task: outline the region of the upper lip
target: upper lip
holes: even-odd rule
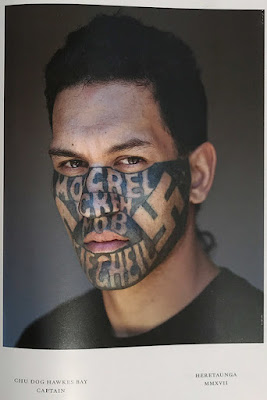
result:
[[[87,244],[93,241],[96,242],[107,242],[115,240],[126,241],[130,240],[129,239],[113,232],[111,231],[105,231],[101,233],[91,232],[88,234],[86,236],[84,240],[84,244]]]

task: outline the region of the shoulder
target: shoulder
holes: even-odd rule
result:
[[[50,349],[86,348],[97,347],[97,326],[105,324],[106,317],[102,300],[102,296],[99,290],[94,289],[81,296],[75,298],[64,303],[32,323],[22,334],[15,347]]]
[[[208,289],[208,293],[210,297],[210,308],[213,314],[214,320],[214,327],[217,335],[221,343],[226,342],[241,342],[245,343],[254,342],[263,342],[263,293],[254,287],[248,282],[225,268],[221,268],[221,272],[213,282]]]
[[[260,310],[262,310],[263,300],[263,292],[253,286],[246,280],[235,274],[228,269],[220,267],[221,271],[217,278],[214,282],[214,286],[210,290],[217,291],[217,295],[222,302],[232,301],[231,303],[239,305],[250,305],[250,307],[256,307]]]

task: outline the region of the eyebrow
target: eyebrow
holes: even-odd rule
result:
[[[151,146],[153,145],[149,142],[138,138],[133,138],[128,141],[121,144],[114,145],[106,152],[109,154],[115,153],[120,151],[127,150],[138,147],[146,147]],[[50,148],[48,152],[49,156],[57,156],[70,157],[83,158],[82,154],[70,150],[59,148]]]
[[[49,155],[52,156],[56,156],[71,157],[82,158],[81,154],[79,153],[68,150],[63,149],[59,148],[50,148],[48,152]]]
[[[151,146],[153,145],[149,142],[138,138],[133,138],[128,141],[121,144],[115,145],[111,147],[108,151],[108,153],[113,153],[117,152],[134,148],[139,147],[146,147]]]

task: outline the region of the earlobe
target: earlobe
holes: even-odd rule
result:
[[[191,179],[190,202],[194,204],[198,204],[203,202],[206,198],[212,185],[214,177],[216,165],[217,158],[215,149],[213,145],[209,142],[205,142],[192,152],[189,158],[191,171]]]

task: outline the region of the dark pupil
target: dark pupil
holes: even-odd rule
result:
[[[139,160],[138,157],[132,157],[130,158],[129,158],[128,162],[129,160],[129,164],[136,164],[138,161]]]
[[[71,161],[71,166],[74,168],[78,168],[80,166],[80,162],[76,160],[77,161]]]

